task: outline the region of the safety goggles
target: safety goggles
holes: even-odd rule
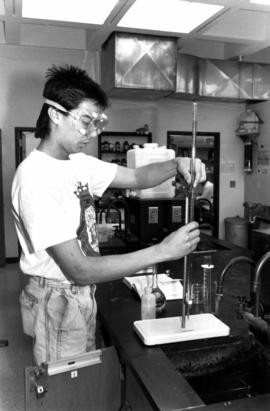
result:
[[[79,122],[82,127],[78,128],[81,134],[87,134],[94,130],[99,134],[104,130],[108,123],[108,117],[103,113],[98,113],[94,112],[90,113],[83,109],[79,109],[77,113],[73,113],[67,110],[59,104],[49,99],[45,99],[44,102],[52,106],[58,110],[67,113],[75,120]]]

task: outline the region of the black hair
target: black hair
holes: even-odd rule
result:
[[[59,104],[69,111],[75,108],[77,108],[82,101],[87,99],[92,100],[103,110],[108,107],[108,98],[105,92],[98,83],[96,83],[83,69],[71,65],[59,66],[54,65],[47,71],[46,76],[47,80],[44,87],[43,93],[43,97],[51,100]],[[48,113],[48,104],[44,103],[37,121],[36,125],[35,138],[43,138],[50,133],[50,123]]]

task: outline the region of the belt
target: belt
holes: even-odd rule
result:
[[[60,281],[49,279],[43,277],[37,276],[31,276],[31,279],[38,283],[40,287],[44,288],[47,287],[54,288],[67,289],[71,291],[72,293],[76,294],[82,291],[82,290],[86,290],[87,286],[88,288],[89,286],[94,293],[96,287],[94,284],[90,285],[80,286],[75,284],[69,283],[64,283]]]

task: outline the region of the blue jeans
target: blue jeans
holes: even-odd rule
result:
[[[84,353],[95,349],[96,316],[95,285],[83,286],[79,286],[67,284],[59,284],[59,282],[38,277],[30,277],[29,281],[22,291],[20,297],[21,312],[24,332],[34,338],[34,357],[37,364],[56,360]]]

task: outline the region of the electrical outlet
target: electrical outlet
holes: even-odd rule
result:
[[[78,371],[77,370],[73,370],[72,372],[71,370],[71,378],[77,378],[78,376]]]
[[[178,206],[172,206],[172,223],[181,223],[182,221],[182,206],[176,205]]]
[[[152,207],[148,207],[148,223],[151,224],[158,224],[158,207],[156,206]]]

